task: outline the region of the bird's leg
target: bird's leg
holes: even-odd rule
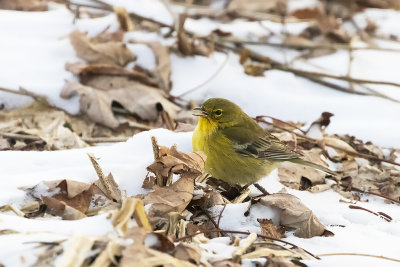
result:
[[[257,183],[255,183],[254,186],[264,195],[269,195],[271,194],[267,192],[266,189]]]

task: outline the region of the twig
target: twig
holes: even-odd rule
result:
[[[26,96],[32,97],[32,96],[24,92],[14,90],[5,88],[0,88],[0,91],[3,91],[8,93],[21,95]]]
[[[271,194],[267,192],[264,187],[263,187],[257,183],[255,183],[254,186],[264,195],[269,195]]]
[[[332,256],[359,256],[370,257],[382,259],[388,260],[396,262],[400,262],[400,260],[399,259],[391,258],[383,256],[367,254],[357,253],[329,253],[325,254],[321,254],[315,255],[319,257]]]
[[[130,138],[126,137],[87,137],[85,138],[80,138],[84,141],[88,143],[105,143],[124,142],[126,141]],[[36,141],[40,141],[44,139],[34,135],[11,133],[0,132],[0,136],[2,136],[6,138],[10,138],[23,140]]]
[[[220,222],[222,215],[222,214],[224,211],[227,205],[225,204],[222,209],[219,215],[217,225],[218,225],[217,229],[221,229],[220,228],[219,225],[220,227]]]
[[[278,121],[283,124],[288,125],[288,126],[296,129],[300,131],[305,134],[306,134],[306,131],[305,131],[293,124],[283,121],[272,116],[264,115],[260,115],[262,116],[258,116],[257,115],[256,120],[259,118],[269,118],[273,120]]]
[[[6,138],[10,138],[17,139],[33,141],[38,141],[43,140],[40,137],[32,135],[21,134],[11,133],[0,132],[0,136],[2,136]]]
[[[84,141],[88,143],[107,143],[124,142],[126,141],[130,138],[128,137],[83,137],[85,138],[80,138]]]
[[[226,230],[221,230],[215,229],[213,230],[209,230],[199,231],[193,234],[187,235],[183,237],[174,240],[174,242],[179,242],[189,238],[191,238],[197,235],[202,234],[206,234],[210,233],[219,232],[218,231],[226,233],[237,234],[249,235],[252,233],[240,231]],[[316,259],[320,259],[319,257],[304,249],[292,243],[276,238],[260,234],[257,234],[257,237],[271,240],[280,242],[285,244],[290,245],[295,248],[299,248],[311,256]]]
[[[348,50],[350,46],[343,44],[335,43],[323,45],[323,44],[319,45],[309,44],[311,45],[301,44],[279,43],[270,42],[266,41],[254,41],[242,40],[231,38],[223,38],[219,37],[218,39],[222,42],[232,43],[236,44],[269,46],[274,47],[281,48],[285,48],[298,50],[311,49],[335,49]],[[388,52],[400,52],[400,49],[389,48],[371,47],[352,47],[352,50],[376,50]]]
[[[229,61],[229,53],[226,53],[226,57],[224,61],[221,65],[217,70],[216,72],[212,74],[209,78],[200,84],[196,86],[177,96],[178,98],[182,98],[182,97],[195,91],[201,88],[214,79],[223,69],[227,64]]]
[[[214,217],[213,219],[212,217],[208,212],[208,211],[200,207],[200,209],[206,216],[214,226],[217,230],[220,230],[219,225],[216,221],[215,223]],[[221,236],[224,236],[224,233],[219,232],[220,235],[221,233]]]
[[[277,66],[277,68],[284,71],[288,71],[297,74],[302,75],[313,76],[317,76],[335,79],[339,80],[343,80],[351,82],[359,83],[374,84],[388,85],[398,87],[400,87],[400,83],[390,82],[384,81],[380,81],[363,79],[353,78],[345,76],[335,75],[324,73],[317,72],[307,71],[302,70],[289,67],[286,67],[282,65],[281,66]]]
[[[351,187],[351,190],[356,191],[362,193],[368,194],[380,197],[388,200],[398,204],[400,205],[400,201],[389,197],[388,196],[384,196],[384,195],[373,192],[368,191],[364,191],[360,189],[353,187]]]
[[[365,208],[359,206],[353,205],[349,205],[349,208],[352,209],[357,209],[366,211],[379,217],[382,218],[388,222],[391,222],[391,219],[388,218],[377,213]]]

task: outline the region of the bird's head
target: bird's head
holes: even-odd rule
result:
[[[228,100],[221,98],[210,98],[202,104],[202,106],[193,110],[195,116],[199,116],[206,119],[210,122],[223,126],[234,125],[242,119],[244,113],[241,108],[232,102]]]

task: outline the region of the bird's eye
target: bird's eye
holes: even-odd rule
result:
[[[221,109],[217,109],[215,112],[216,115],[218,116],[222,115],[222,110]]]

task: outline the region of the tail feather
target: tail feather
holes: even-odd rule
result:
[[[308,166],[318,170],[324,172],[333,176],[337,176],[339,174],[331,170],[330,169],[315,163],[301,159],[293,159],[289,161],[291,162],[302,165]]]

